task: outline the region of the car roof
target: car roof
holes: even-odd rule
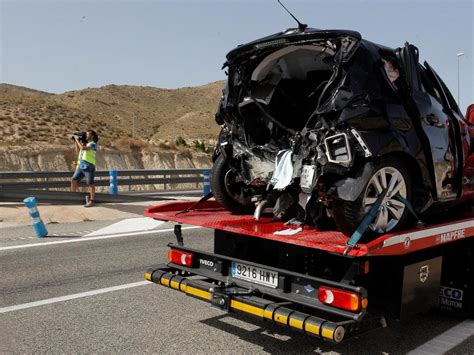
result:
[[[280,41],[287,41],[289,45],[293,42],[312,38],[317,39],[333,38],[341,36],[350,36],[377,48],[387,52],[395,52],[392,48],[382,45],[363,39],[360,33],[356,31],[343,29],[325,29],[307,28],[303,31],[301,31],[297,28],[288,28],[290,29],[257,39],[244,44],[240,44],[229,52],[226,57],[229,60],[245,52],[253,50],[256,46],[260,45],[262,46],[266,44],[278,43]]]

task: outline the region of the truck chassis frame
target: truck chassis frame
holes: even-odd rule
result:
[[[279,237],[267,231],[286,228],[281,222],[262,221],[258,222],[252,221],[250,216],[234,216],[218,208],[212,200],[199,210],[179,212],[189,207],[189,203],[174,203],[148,208],[145,214],[157,219],[176,222],[175,231],[177,242],[168,244],[170,250],[192,256],[193,260],[188,266],[172,260],[165,265],[160,265],[146,272],[145,279],[205,301],[227,312],[240,312],[327,340],[337,342],[373,329],[386,326],[386,316],[404,320],[416,313],[424,312],[434,307],[439,307],[456,315],[474,314],[474,215],[468,211],[462,219],[402,233],[383,236],[372,242],[358,245],[345,256],[341,235],[335,232],[303,231],[314,238],[302,240],[293,236]],[[185,247],[181,230],[181,223],[193,224],[214,229],[214,252],[210,253]],[[318,299],[318,290],[322,287],[356,293],[366,304],[355,310],[342,309],[326,304]],[[232,269],[236,265],[243,265],[256,270],[278,274],[277,286],[257,283],[237,277]],[[248,228],[263,223],[267,233],[259,232],[249,233],[242,225]],[[322,239],[325,244],[315,242]],[[309,239],[314,245],[308,246]]]

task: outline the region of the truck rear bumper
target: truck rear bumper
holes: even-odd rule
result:
[[[165,265],[157,269],[146,271],[145,278],[150,281],[184,293],[189,296],[202,300],[229,312],[243,313],[280,325],[317,337],[334,342],[339,342],[353,335],[384,326],[384,319],[380,317],[371,318],[367,317],[362,320],[352,320],[332,321],[292,309],[292,302],[277,302],[259,297],[252,296],[250,291],[238,286],[221,287],[203,280],[196,280],[176,274],[176,270]]]

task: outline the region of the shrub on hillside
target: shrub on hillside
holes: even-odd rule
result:
[[[194,142],[193,140],[193,148],[197,151],[206,152],[206,146],[204,142],[204,141],[195,140]]]
[[[187,146],[187,143],[183,137],[179,136],[178,137],[175,141],[175,145],[178,146]]]
[[[193,142],[193,146],[192,147],[194,150],[206,153],[212,153],[214,149],[214,147],[211,142],[210,145],[206,145],[206,142],[197,140]]]
[[[112,144],[113,147],[119,150],[124,149],[141,149],[149,145],[146,142],[139,138],[121,137],[123,138],[116,139]]]
[[[176,149],[176,145],[175,144],[171,142],[166,141],[164,142],[160,142],[157,144],[158,148],[162,149],[163,150],[174,150]]]

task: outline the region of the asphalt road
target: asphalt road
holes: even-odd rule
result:
[[[435,353],[445,346],[449,353],[474,353],[474,334],[460,344],[455,335],[442,336],[452,330],[461,329],[461,333],[474,328],[463,320],[432,313],[421,315],[406,324],[391,322],[388,328],[376,330],[340,344],[332,344],[264,322],[242,316],[233,317],[200,301],[160,286],[144,282],[144,272],[152,266],[165,261],[168,242],[175,241],[167,223],[145,233],[122,236],[92,238],[83,236],[112,222],[91,222],[66,225],[49,225],[50,233],[57,235],[39,240],[34,238],[29,227],[19,227],[0,230],[0,353],[80,353],[115,352],[136,353],[143,352],[166,353],[328,353],[406,353],[414,349],[419,353]],[[198,228],[183,231],[185,243],[191,247],[210,251],[212,247],[212,231]],[[49,304],[37,304],[42,300],[49,300]],[[121,285],[123,289],[108,289]]]

